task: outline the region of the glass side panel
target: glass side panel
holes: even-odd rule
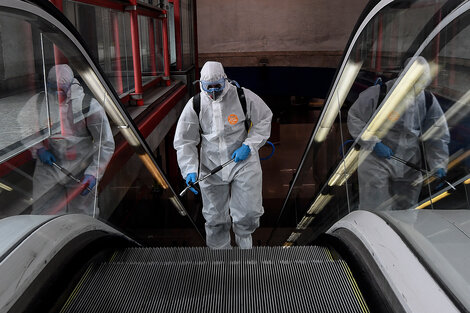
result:
[[[108,219],[126,198],[131,197],[139,189],[139,196],[152,197],[153,192],[158,193],[157,206],[172,206],[177,208],[174,212],[186,213],[184,208],[158,166],[152,153],[126,116],[113,94],[108,93],[108,86],[104,86],[103,82],[70,38],[59,32],[59,28],[35,16],[17,9],[6,8],[0,4],[0,46],[2,50],[0,66],[7,71],[2,71],[3,79],[0,85],[0,107],[4,109],[2,116],[3,137],[1,142],[0,159],[0,218],[22,214],[56,214],[81,213]],[[153,185],[149,190],[137,176],[144,174],[146,183]]]
[[[315,231],[322,232],[333,222],[359,206],[361,194],[357,176],[359,164],[369,164],[374,156],[369,156],[373,146],[373,140],[361,140],[361,134],[372,119],[380,106],[379,96],[380,82],[391,89],[402,74],[406,64],[406,60],[415,53],[410,53],[411,47],[418,47],[439,22],[435,15],[441,16],[450,9],[443,10],[447,1],[395,1],[385,6],[369,20],[362,22],[357,40],[348,48],[350,52],[340,70],[325,104],[323,112],[298,170],[297,176],[282,209],[284,214],[295,215],[291,212],[298,212],[295,226],[302,232],[305,226],[301,220],[306,216],[310,218],[309,222],[316,225]],[[378,160],[379,164],[389,163],[393,166],[403,167],[397,160]],[[378,197],[385,193],[371,192],[381,205],[384,201]],[[367,173],[368,181],[378,176],[377,172]],[[307,190],[307,186],[315,186],[314,190]],[[406,137],[404,141],[413,139]]]
[[[283,209],[303,211],[296,221],[296,228],[284,244],[289,245],[310,242],[312,233],[319,234],[351,210],[368,210],[378,214],[394,227],[436,279],[468,310],[470,303],[468,296],[469,277],[466,264],[469,260],[470,231],[468,226],[470,218],[469,186],[470,180],[470,84],[470,4],[466,1],[395,1],[382,9],[363,27],[357,41],[350,47],[326,103],[325,107]],[[329,152],[327,162],[319,163],[325,150]],[[306,188],[310,182],[314,185],[313,190]]]

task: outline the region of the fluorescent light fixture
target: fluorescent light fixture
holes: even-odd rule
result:
[[[106,91],[106,90],[96,75],[91,68],[86,68],[85,70],[81,70],[77,66],[77,70],[84,81],[93,94],[96,100],[102,105],[106,112],[117,126],[121,128],[124,127],[128,128],[128,125],[117,106]]]
[[[304,216],[300,222],[297,227],[297,229],[302,230],[306,229],[310,224],[313,221],[314,217],[312,216]]]
[[[470,89],[456,102],[446,112],[446,113],[439,118],[434,125],[429,128],[420,138],[424,141],[431,139],[440,138],[448,128],[448,126],[454,126],[458,124],[458,122],[468,115],[470,112]]]
[[[428,206],[432,203],[435,203],[444,198],[450,195],[451,193],[450,194],[447,190],[446,192],[442,193],[431,199],[423,203],[414,209],[422,209]]]
[[[157,181],[164,189],[168,189],[169,187],[166,181],[160,171],[156,166],[148,154],[138,154],[139,157],[142,161],[146,167]]]
[[[318,214],[326,205],[331,199],[334,196],[332,195],[327,195],[319,194],[315,200],[313,204],[312,204],[307,212],[307,214]]]
[[[329,186],[334,186],[332,185],[338,184],[340,187],[358,167],[359,157],[360,151],[355,149],[350,149],[350,150],[344,159],[340,163],[337,168],[335,172],[328,183]]]
[[[356,78],[358,73],[362,66],[362,61],[358,63],[348,60],[341,75],[341,76],[329,101],[325,106],[326,110],[320,122],[320,125],[314,139],[317,142],[323,142],[326,138],[336,117],[348,94],[350,89]]]
[[[300,237],[301,233],[297,232],[293,232],[289,237],[287,240],[287,241],[292,242],[294,242]]]
[[[5,190],[10,192],[13,191],[13,190],[14,189],[9,186],[5,184],[0,182],[0,188],[1,188]]]
[[[185,216],[187,215],[185,210],[181,203],[177,198],[176,196],[173,196],[169,197],[170,202],[173,204],[180,214],[180,215]]]
[[[470,178],[466,180],[464,182],[465,186],[466,185],[470,184]]]
[[[283,248],[288,248],[294,245],[293,244],[292,242],[286,242],[283,244]]]
[[[129,144],[130,145],[135,148],[141,146],[141,144],[139,140],[133,131],[129,128],[119,128],[120,131],[126,140]]]
[[[401,79],[396,86],[390,93],[381,107],[367,127],[367,128],[361,136],[361,139],[365,141],[369,141],[375,136],[381,139],[386,135],[391,127],[399,120],[403,113],[408,107],[414,99],[426,86],[430,80],[431,75],[430,67],[424,58],[418,57],[411,65],[408,70]]]

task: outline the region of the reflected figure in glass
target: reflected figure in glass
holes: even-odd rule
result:
[[[30,127],[35,128],[37,132],[48,133],[47,138],[31,147],[31,153],[36,162],[33,179],[33,202],[32,214],[82,213],[95,216],[99,215],[97,204],[97,182],[102,177],[114,151],[114,140],[108,120],[103,109],[96,100],[86,93],[79,81],[75,78],[72,69],[66,64],[58,64],[49,70],[47,78],[47,93],[42,92],[32,97],[26,104],[19,116],[20,123],[31,123]]]
[[[348,129],[354,139],[360,137],[358,143],[361,148],[361,161],[358,168],[359,192],[359,209],[372,211],[377,210],[393,210],[408,209],[417,203],[421,190],[423,180],[422,173],[419,169],[429,169],[430,173],[441,178],[445,176],[449,156],[448,147],[450,137],[448,128],[446,124],[439,125],[442,129],[439,136],[431,138],[425,141],[420,141],[420,137],[428,128],[436,126],[436,122],[443,116],[443,112],[436,97],[429,91],[410,86],[399,105],[402,109],[393,111],[387,116],[386,123],[390,123],[386,130],[378,133],[364,141],[361,134],[364,129],[385,97],[396,83],[396,78],[384,83],[378,81],[376,85],[370,87],[361,93],[348,112]],[[422,77],[426,82],[424,87],[429,85],[431,78],[429,65],[423,58],[419,58],[426,69]]]

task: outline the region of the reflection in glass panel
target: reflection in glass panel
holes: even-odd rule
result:
[[[2,67],[16,64],[16,69],[9,69],[9,75],[2,86],[2,96],[0,101],[8,112],[9,121],[5,120],[1,125],[16,128],[16,135],[3,142],[4,147],[0,167],[0,199],[3,205],[0,217],[21,214],[49,214],[80,213],[104,217],[111,216],[134,182],[127,175],[122,186],[118,174],[132,171],[144,165],[160,191],[161,201],[177,208],[180,214],[185,215],[184,208],[140,139],[136,135],[108,93],[82,55],[66,37],[58,33],[56,27],[33,18],[25,19],[24,14],[0,11],[1,21],[5,21],[0,35],[3,52]],[[114,134],[119,130],[129,143],[122,153],[111,162],[114,152]],[[8,35],[23,32],[25,40],[20,43],[28,45],[29,49],[12,50],[18,43],[17,38]],[[106,117],[105,109],[111,118]]]
[[[405,209],[418,202],[422,184],[417,179],[422,176],[420,170],[428,161],[420,163],[425,152],[420,146],[435,144],[421,142],[419,135],[431,122],[425,123],[422,119],[425,109],[425,90],[437,74],[435,63],[422,58],[415,64],[416,59],[410,59],[437,24],[458,4],[442,1],[394,1],[388,4],[370,20],[362,21],[361,30],[341,68],[326,103],[308,149],[305,153],[296,178],[283,207],[284,214],[294,215],[298,211],[296,222],[297,227],[305,216],[315,218],[310,221],[318,232],[349,212],[358,208],[371,210],[384,209]],[[435,111],[443,111],[436,96],[431,96],[430,104]],[[307,192],[304,186],[316,185],[315,192]],[[446,139],[442,139],[441,150],[446,146]],[[423,189],[423,196],[429,196],[429,192]],[[441,165],[447,162],[444,153]],[[392,152],[396,159],[389,158]]]

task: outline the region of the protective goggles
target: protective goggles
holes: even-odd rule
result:
[[[223,78],[216,81],[200,81],[203,90],[209,93],[220,92],[225,88],[225,78]]]

